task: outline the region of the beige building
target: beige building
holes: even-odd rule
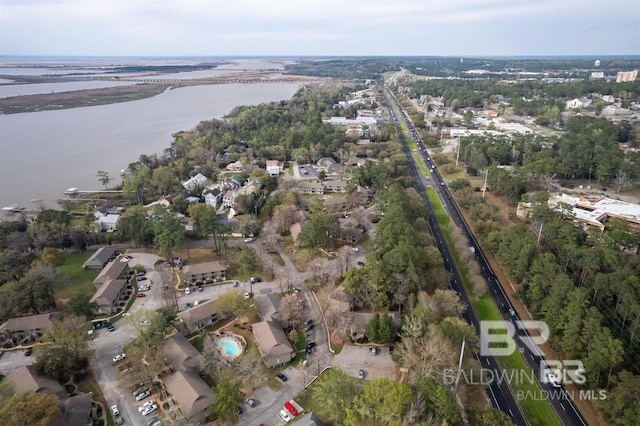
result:
[[[127,262],[113,261],[106,265],[98,275],[92,282],[97,286],[99,286],[110,280],[123,279],[129,278],[130,274],[130,270]]]
[[[273,367],[284,364],[292,360],[295,356],[295,351],[281,327],[272,321],[264,321],[258,323],[252,324],[252,329],[262,356],[265,362],[268,367]]]
[[[638,70],[632,70],[634,71],[629,71],[623,72],[625,71],[618,72],[616,80],[616,83],[627,82],[632,82],[636,80],[638,75]]]

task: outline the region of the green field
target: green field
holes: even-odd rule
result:
[[[54,295],[57,303],[64,303],[69,299],[78,294],[86,294],[91,296],[95,293],[96,288],[92,282],[97,276],[99,272],[98,270],[85,269],[81,268],[83,264],[94,252],[85,252],[81,253],[65,255],[64,264],[58,267],[58,273],[59,283],[54,286]]]

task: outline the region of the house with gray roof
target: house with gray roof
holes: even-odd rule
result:
[[[192,369],[177,371],[162,379],[167,391],[178,405],[180,409],[192,422],[197,423],[206,417],[206,410],[213,400],[214,395],[207,383]]]
[[[298,185],[298,186],[302,194],[324,194],[325,188],[323,184],[322,183],[314,182],[303,182]]]
[[[263,321],[258,323],[252,324],[252,330],[257,342],[261,354],[265,362],[268,367],[273,367],[284,364],[290,361],[295,357],[295,351],[288,339],[282,328],[273,321]]]
[[[96,303],[98,307],[98,313],[103,314],[110,314],[118,311],[120,304],[126,300],[127,294],[127,287],[128,281],[124,279],[110,279],[99,287],[94,296],[90,299],[90,303]]]
[[[196,285],[226,280],[226,271],[227,267],[224,261],[210,261],[212,262],[198,263],[200,264],[187,265],[183,267],[183,272],[186,285]]]
[[[220,309],[216,302],[216,299],[211,299],[191,308],[182,311],[177,314],[184,326],[183,329],[179,328],[183,333],[190,334],[195,333],[208,326],[214,324],[224,317],[224,315],[220,313]]]
[[[32,392],[42,394],[48,394],[55,395],[59,397],[65,397],[67,394],[64,387],[54,380],[46,377],[35,375],[28,367],[24,366],[14,372],[6,376],[6,380],[12,383],[14,389],[17,395]]]
[[[118,253],[116,248],[111,246],[106,246],[98,249],[83,265],[83,269],[100,269],[104,268],[107,263],[116,259]]]
[[[175,334],[162,341],[159,345],[159,349],[165,357],[169,365],[173,371],[192,369],[199,371],[203,366],[205,359],[185,337],[181,334]]]
[[[123,279],[127,279],[130,275],[130,270],[127,262],[113,261],[106,265],[98,275],[92,282],[97,286],[99,286],[110,280]]]
[[[0,326],[0,334],[5,340],[3,346],[14,346],[32,340],[39,341],[44,333],[55,321],[60,321],[63,317],[62,312],[51,312],[42,314],[18,317],[10,318]]]
[[[94,411],[92,408],[92,393],[78,395],[67,398],[61,404],[64,410],[64,414],[60,423],[58,424],[61,426],[83,426],[92,425],[94,417],[93,418]]]

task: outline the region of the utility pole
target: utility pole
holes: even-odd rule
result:
[[[459,359],[458,370],[454,388],[454,394],[458,395],[457,394],[457,390],[459,381],[461,374],[461,369],[464,353],[465,344],[466,342],[464,338],[461,347],[461,351]]]
[[[482,192],[482,196],[484,199],[486,190],[488,174],[488,169],[487,169],[485,174],[485,178],[483,187]]]

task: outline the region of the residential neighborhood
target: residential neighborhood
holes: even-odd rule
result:
[[[628,390],[638,384],[636,346],[640,236],[638,90],[636,77],[580,63],[586,84],[570,71],[546,70],[546,63],[528,63],[536,72],[498,63],[451,60],[432,77],[434,64],[406,62],[399,70],[380,72],[378,61],[356,61],[376,77],[301,89],[291,100],[243,107],[175,135],[170,149],[160,156],[142,156],[128,167],[121,186],[90,199],[75,190],[65,195],[65,209],[47,209],[0,223],[0,334],[0,411],[25,400],[53,425],[162,425],[497,424],[590,424],[592,419],[632,418],[619,408],[631,403]],[[547,345],[532,345],[523,333],[512,335],[515,349],[504,357],[484,349],[483,321],[502,324],[508,332],[522,321],[548,322],[553,332]],[[495,373],[512,369],[532,376],[528,383],[478,383],[468,378],[478,371]],[[544,363],[573,356],[586,366],[583,384],[560,375]],[[600,389],[618,403],[614,406],[573,396]],[[549,398],[519,398],[528,391],[549,394]],[[331,72],[347,72],[329,62]]]

